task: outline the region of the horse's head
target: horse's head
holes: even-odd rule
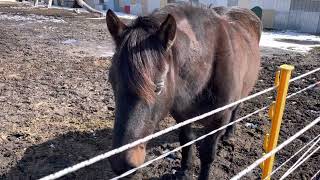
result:
[[[174,87],[173,74],[174,72],[172,54],[172,46],[174,42],[176,33],[176,23],[173,15],[167,15],[163,22],[159,22],[155,19],[151,17],[138,17],[131,25],[127,26],[109,9],[106,19],[109,31],[114,40],[116,47],[116,51],[113,57],[112,64],[109,75],[109,80],[112,86],[115,97],[116,109],[116,115],[113,133],[113,149],[153,133],[159,121],[167,115],[171,106],[173,99]],[[134,167],[141,165],[145,160],[146,148],[146,144],[142,144],[110,158],[111,166],[115,173],[120,174]]]

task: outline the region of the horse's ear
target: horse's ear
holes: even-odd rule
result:
[[[117,44],[118,43],[119,43],[121,34],[127,26],[122,22],[121,21],[112,10],[109,9],[107,12],[106,17],[107,26],[109,31],[111,35]]]
[[[168,14],[165,20],[161,25],[159,30],[158,30],[157,34],[162,42],[165,48],[168,49],[172,46],[175,40],[176,32],[177,25],[176,24],[175,18],[170,14]]]

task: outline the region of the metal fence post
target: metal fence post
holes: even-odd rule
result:
[[[276,74],[276,79],[274,84],[278,86],[277,90],[277,94],[276,101],[271,105],[269,110],[269,114],[271,121],[271,128],[270,133],[266,135],[264,145],[264,149],[266,153],[267,153],[276,148],[279,136],[280,128],[285,107],[286,99],[289,85],[289,81],[291,77],[291,73],[294,68],[293,66],[289,65],[281,65],[280,68],[280,80],[279,77],[279,73]],[[274,155],[273,155],[265,161],[262,165],[263,172],[262,177],[262,179],[270,179],[269,175],[271,174],[274,162]]]

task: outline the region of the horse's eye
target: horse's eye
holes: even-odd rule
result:
[[[158,95],[160,95],[163,89],[164,85],[164,81],[160,81],[162,82],[157,82],[156,85],[155,93]]]

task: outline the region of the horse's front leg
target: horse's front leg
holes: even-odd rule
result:
[[[192,179],[193,175],[193,150],[192,145],[191,145],[182,149],[182,153],[181,168],[175,175],[177,179]],[[180,145],[183,145],[193,140],[194,139],[194,135],[192,131],[191,125],[190,124],[181,128],[179,136]]]
[[[225,134],[225,130],[222,130],[217,132],[211,136],[207,137],[203,140],[202,140],[199,151],[200,158],[201,164],[200,171],[199,180],[204,180],[213,179],[210,176],[211,165],[215,158],[217,149],[217,145],[219,141],[221,136]],[[213,123],[209,126],[207,126],[207,130],[206,128],[207,133],[212,131],[228,123],[230,119],[232,112],[228,110],[224,111],[224,112],[222,117],[218,119],[210,119],[206,120]]]
[[[222,139],[225,140],[225,141],[230,139],[233,134],[234,136],[235,131],[235,127],[236,125],[234,124],[232,125],[227,127],[226,130],[225,134],[223,135]],[[235,121],[236,120],[236,116],[239,109],[239,106],[241,105],[237,105],[235,109],[232,111],[231,120],[230,118],[230,123]]]
[[[167,174],[165,175],[160,179],[165,180],[192,180],[193,178],[193,149],[192,145],[185,147],[182,149],[182,153],[181,166],[179,170],[174,174]],[[180,128],[179,137],[180,145],[183,145],[194,139],[194,135],[192,131],[191,125],[187,125]]]

